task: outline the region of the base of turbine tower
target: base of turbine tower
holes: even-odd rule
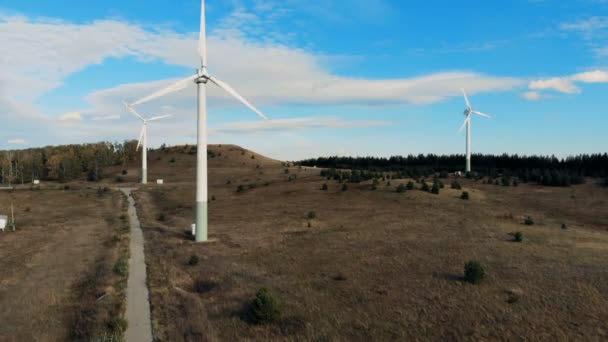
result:
[[[196,202],[196,211],[195,234],[195,242],[206,242],[208,239],[208,202]]]

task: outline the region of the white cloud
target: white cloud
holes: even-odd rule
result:
[[[211,133],[237,134],[250,133],[256,133],[268,131],[297,131],[330,128],[350,128],[373,127],[390,125],[392,123],[385,121],[344,120],[337,117],[315,116],[303,118],[280,119],[268,121],[252,121],[228,123],[211,129]]]
[[[570,80],[566,78],[555,77],[553,78],[533,81],[529,83],[529,88],[533,90],[553,90],[564,93],[571,94],[580,92],[580,88],[573,84]]]
[[[583,72],[564,77],[557,77],[533,81],[529,83],[528,88],[532,90],[554,90],[563,93],[569,94],[580,93],[581,89],[574,82],[585,83],[608,83],[608,71],[598,69],[598,70]],[[523,93],[523,96],[529,100],[537,100],[541,98],[540,93],[534,91]]]
[[[529,91],[521,94],[522,98],[523,98],[530,101],[536,101],[541,99],[544,97],[542,93],[535,91]]]
[[[68,112],[58,116],[57,120],[60,121],[80,121],[82,120],[82,116],[80,112]]]
[[[18,138],[14,139],[8,140],[8,144],[21,145],[26,144],[26,142],[25,140],[20,138]]]
[[[117,114],[112,114],[114,115],[108,115],[102,116],[104,115],[97,116],[95,116],[91,119],[94,121],[104,121],[113,120],[117,120],[121,118],[121,116]]]
[[[608,71],[602,70],[596,70],[592,71],[586,72],[576,74],[570,77],[571,80],[579,82],[588,83],[608,83]]]

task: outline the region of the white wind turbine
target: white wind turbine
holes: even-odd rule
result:
[[[199,47],[198,51],[200,58],[201,65],[196,74],[189,77],[132,103],[131,107],[144,103],[176,91],[186,88],[190,82],[194,81],[197,85],[198,101],[197,149],[196,208],[196,226],[195,240],[198,242],[207,240],[208,210],[207,173],[207,119],[206,96],[206,86],[209,81],[227,92],[262,118],[268,120],[266,116],[239,94],[229,85],[222,81],[210,75],[207,70],[207,55],[205,21],[205,1],[201,0],[201,17],[200,26]]]
[[[149,119],[145,118],[133,109],[133,108],[123,101],[123,103],[128,110],[134,115],[140,119],[143,123],[139,138],[138,143],[136,150],[137,151],[141,145],[142,149],[142,184],[147,184],[147,126],[148,122],[159,120],[165,118],[172,116],[170,115],[164,115],[153,117]]]
[[[471,105],[467,96],[464,90],[465,89],[461,89],[465,100],[466,106],[467,106],[463,113],[466,117],[464,122],[459,131],[460,133],[465,127],[467,128],[466,135],[466,172],[471,172],[471,121],[472,113],[484,117],[491,118],[491,116],[472,109]]]

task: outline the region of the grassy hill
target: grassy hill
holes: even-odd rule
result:
[[[164,178],[166,185],[142,187],[136,196],[145,236],[154,332],[160,341],[253,339],[258,340],[361,340],[466,339],[480,340],[539,339],[562,340],[567,339],[600,340],[608,338],[608,268],[608,233],[607,190],[590,183],[567,188],[553,188],[531,185],[504,187],[460,179],[463,190],[450,189],[451,178],[442,180],[447,186],[437,195],[417,190],[396,193],[396,187],[409,179],[382,181],[373,191],[371,181],[348,184],[345,192],[342,184],[321,178],[319,169],[292,167],[234,145],[209,146],[214,157],[209,160],[210,236],[215,242],[196,245],[187,232],[193,220],[195,157],[192,147],[176,147],[150,152],[149,179]],[[281,303],[282,319],[265,325],[253,325],[246,314],[247,305],[260,287],[266,287]],[[464,263],[475,258],[486,270],[486,278],[477,286],[462,280]],[[523,242],[512,242],[515,231],[523,233]],[[196,266],[188,263],[194,254],[201,260]],[[470,192],[470,200],[459,199],[463,191]],[[136,163],[128,171],[128,176],[135,177]],[[524,224],[529,216],[535,224]]]

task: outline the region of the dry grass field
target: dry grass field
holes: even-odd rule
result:
[[[27,187],[10,192],[0,191],[0,212],[4,214],[10,212],[10,203],[14,202],[17,230],[0,233],[0,341],[60,341],[69,340],[88,341],[111,336],[124,309],[123,278],[113,273],[112,269],[119,257],[128,253],[128,227],[122,217],[126,200],[116,191],[104,192],[98,195],[96,189],[74,189],[73,184],[70,190],[31,190]],[[52,184],[51,188],[61,186]],[[120,332],[113,332],[118,337]]]
[[[341,191],[341,184],[321,178],[318,169],[291,167],[233,145],[212,146],[215,157],[210,160],[210,236],[215,242],[196,245],[187,234],[194,215],[194,158],[188,146],[150,153],[150,179],[164,178],[165,186],[150,185],[135,194],[145,238],[154,333],[158,341],[247,340],[568,340],[600,341],[608,339],[608,190],[591,183],[563,189],[527,185],[504,187],[461,180],[464,189],[472,194],[470,201],[460,199],[461,191],[444,188],[438,196],[418,190],[396,193],[395,186],[408,180],[391,180],[390,187],[384,182],[374,191],[368,183],[348,184],[348,191]],[[260,287],[267,287],[281,302],[282,316],[278,322],[256,326],[245,320],[244,307]],[[477,286],[463,281],[463,265],[473,258],[485,267],[486,279]],[[523,243],[513,242],[513,232],[523,232]],[[197,266],[188,265],[192,254],[201,258]],[[529,215],[535,225],[523,225]],[[328,191],[321,190],[323,182],[328,184]],[[244,191],[236,192],[238,185],[244,185]]]

